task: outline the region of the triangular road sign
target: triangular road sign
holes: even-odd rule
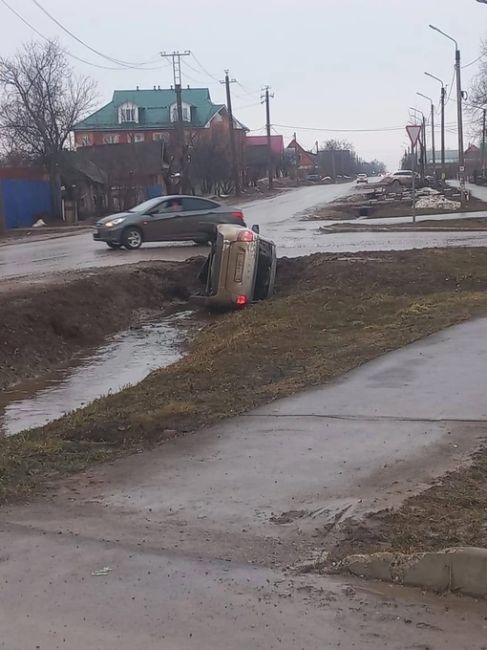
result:
[[[419,139],[420,134],[422,129],[422,125],[407,125],[406,128],[409,137],[413,148],[415,147]]]

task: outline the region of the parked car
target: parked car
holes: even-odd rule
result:
[[[251,302],[271,297],[273,293],[277,261],[275,243],[259,235],[259,227],[254,225],[251,229],[235,225],[223,224],[213,227],[211,251],[199,275],[204,287],[201,294],[192,298],[197,301],[203,302],[210,307],[221,308],[241,308]]]
[[[411,170],[398,170],[387,177],[388,182],[399,189],[402,187],[412,187],[413,171]],[[418,173],[414,172],[416,179],[416,186],[421,178]]]
[[[357,181],[356,179],[357,184],[364,184],[368,183],[368,178],[367,174],[361,173],[357,175]]]
[[[212,200],[200,197],[183,195],[173,195],[154,198],[135,206],[128,211],[111,215],[96,221],[96,230],[93,235],[94,241],[104,241],[111,249],[120,249],[122,246],[130,250],[139,248],[145,242],[190,241],[203,245],[208,243],[210,228],[216,224],[230,224],[245,226],[244,215],[240,209],[224,206]]]
[[[305,180],[309,182],[317,182],[319,183],[321,179],[319,174],[308,174],[307,176],[306,174]]]

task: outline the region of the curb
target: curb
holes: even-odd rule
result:
[[[333,568],[333,572],[347,572],[362,578],[377,579],[402,585],[419,587],[439,592],[450,591],[476,597],[487,598],[487,549],[474,547],[455,547],[436,552],[426,552],[409,555],[387,552],[376,553],[369,555],[351,555],[341,561]]]

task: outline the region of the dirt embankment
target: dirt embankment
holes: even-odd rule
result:
[[[200,259],[184,263],[170,263],[166,262],[134,265],[92,272],[72,277],[56,283],[0,293],[0,391],[20,380],[36,376],[65,364],[76,354],[88,347],[100,344],[106,336],[129,326],[140,310],[160,310],[175,300],[186,300],[197,285],[196,274],[201,264]]]

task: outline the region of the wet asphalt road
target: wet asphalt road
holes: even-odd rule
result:
[[[306,187],[289,191],[269,199],[252,202],[244,205],[245,217],[249,225],[260,224],[262,233],[276,241],[279,256],[297,256],[317,252],[328,252],[341,253],[378,250],[404,250],[414,248],[453,246],[487,246],[487,232],[433,232],[383,233],[379,232],[343,233],[320,233],[319,228],[322,223],[301,221],[300,217],[312,208],[328,202],[346,193],[356,186],[352,183],[339,185]],[[25,240],[0,247],[0,279],[5,280],[23,276],[34,281],[44,275],[151,260],[169,260],[180,261],[199,254],[205,254],[207,249],[188,244],[147,244],[137,251],[111,251],[103,244],[93,242],[90,233],[85,232],[79,235],[30,242]]]
[[[487,378],[487,319],[479,319],[449,329],[362,366],[327,386],[286,399],[193,435],[182,436],[154,449],[90,470],[65,482],[57,493],[31,504],[4,509],[0,526],[1,564],[0,647],[16,650],[35,648],[146,650],[249,650],[324,650],[332,648],[367,650],[487,650],[486,604],[451,596],[441,597],[340,577],[308,575],[295,571],[301,562],[316,558],[333,538],[343,518],[393,504],[408,490],[414,492],[476,448],[487,435],[487,409],[484,389]],[[91,572],[104,567],[111,569],[106,576],[93,576]]]

